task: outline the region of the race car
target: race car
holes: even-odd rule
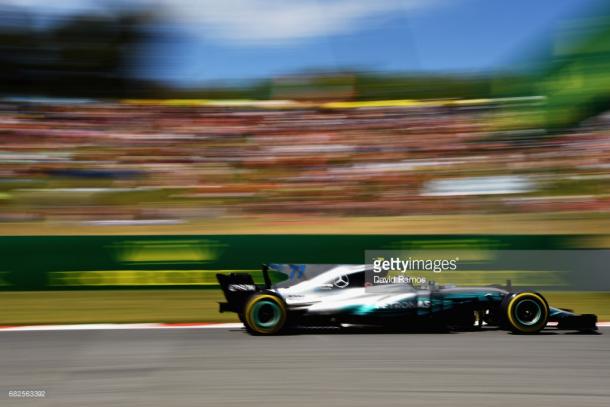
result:
[[[300,328],[315,327],[376,327],[388,329],[439,329],[457,331],[492,328],[506,330],[518,334],[536,334],[549,325],[561,330],[593,331],[597,329],[597,317],[592,314],[575,314],[570,310],[551,307],[540,293],[535,291],[513,291],[507,281],[507,286],[459,287],[448,285],[437,285],[432,282],[418,286],[408,283],[373,285],[368,277],[372,271],[365,265],[340,265],[312,272],[310,267],[306,274],[304,265],[291,265],[289,273],[283,272],[283,281],[272,283],[269,265],[262,265],[263,285],[255,284],[253,276],[248,273],[217,274],[217,278],[227,301],[219,303],[221,312],[235,312],[249,333],[256,335],[273,335]],[[271,270],[277,278],[278,268]]]

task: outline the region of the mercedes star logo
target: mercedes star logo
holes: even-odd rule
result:
[[[347,275],[340,275],[334,282],[333,284],[337,287],[340,288],[344,288],[349,285],[349,279]]]

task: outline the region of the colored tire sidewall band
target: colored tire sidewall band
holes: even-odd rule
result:
[[[548,316],[548,308],[544,299],[540,296],[536,294],[532,293],[522,293],[517,295],[511,299],[508,308],[508,317],[512,327],[513,326],[523,332],[532,332],[538,330],[538,323],[530,326],[525,326],[518,321],[515,320],[515,316],[513,315],[515,306],[519,299],[528,296],[536,298],[542,305],[541,312],[544,314],[540,316],[539,320],[545,320]]]
[[[261,295],[253,297],[247,304],[244,315],[249,326],[257,332],[262,333],[273,333],[280,329],[284,324],[286,316],[286,311],[283,303],[274,296],[270,295]],[[271,305],[267,303],[271,303],[275,305],[275,310],[278,314],[278,321],[269,327],[262,326],[256,322],[256,318],[253,318],[253,314],[260,309],[259,307],[263,305]],[[257,304],[262,304],[257,308]]]

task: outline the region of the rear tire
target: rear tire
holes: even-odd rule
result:
[[[501,307],[507,328],[514,333],[523,334],[533,334],[538,333],[546,326],[549,315],[549,305],[541,294],[533,292],[519,292],[507,295],[502,302]]]
[[[287,316],[287,310],[284,301],[276,295],[266,294],[255,294],[247,301],[244,310],[242,321],[250,334],[257,335],[272,335],[280,333],[286,324]]]

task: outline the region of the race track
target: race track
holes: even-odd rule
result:
[[[251,337],[239,329],[114,330],[0,332],[0,406],[143,406],[311,406],[493,406],[610,406],[610,329],[602,328],[600,335],[557,334],[553,333],[535,336],[518,336],[495,331],[453,334],[353,334],[321,333],[275,337]],[[47,397],[38,399],[17,399],[8,397],[9,390],[45,390]]]

